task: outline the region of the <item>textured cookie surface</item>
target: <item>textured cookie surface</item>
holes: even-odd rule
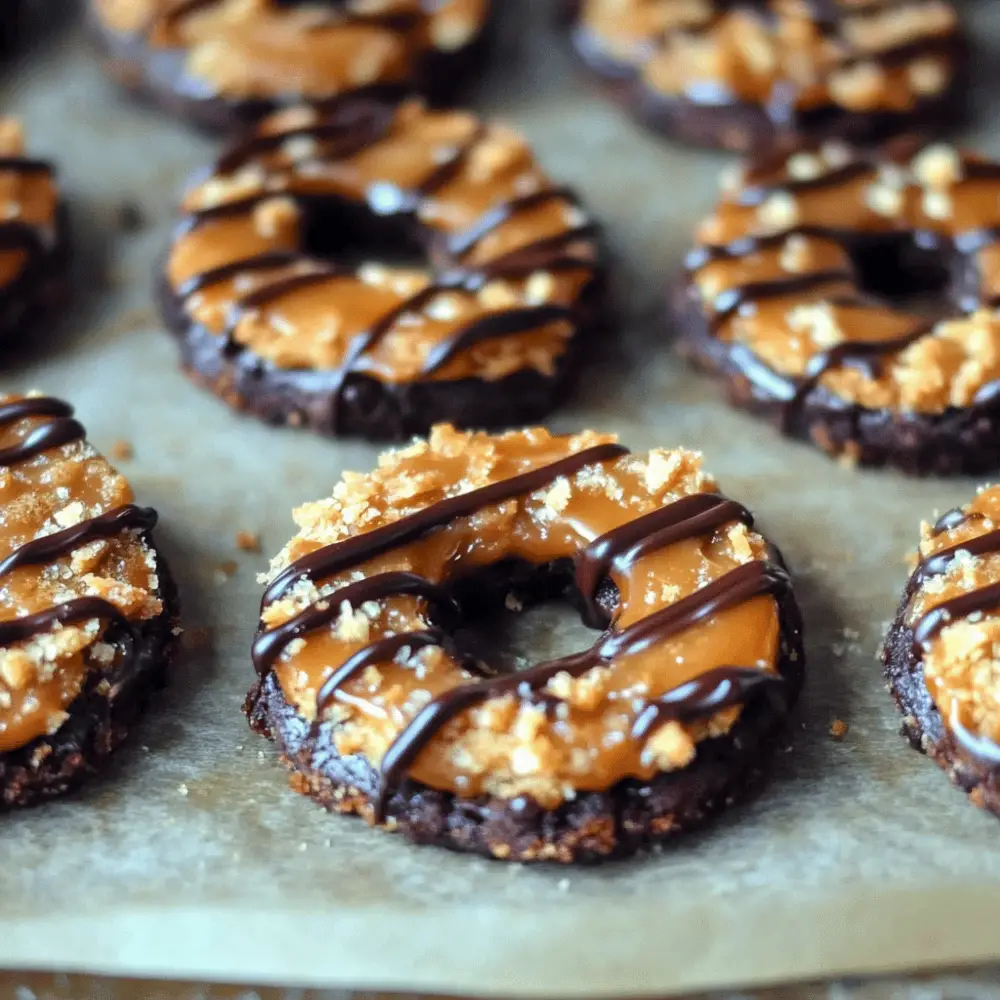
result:
[[[747,509],[720,496],[694,453],[678,450],[632,456],[610,436],[588,432],[561,438],[537,428],[494,437],[441,426],[426,440],[384,455],[374,473],[346,475],[331,497],[296,510],[300,532],[274,561],[253,654],[260,677],[246,707],[253,727],[277,740],[293,773],[293,786],[333,809],[361,814],[413,838],[505,859],[579,861],[621,854],[693,826],[756,786],[785,712],[797,694],[802,672],[800,620],[780,558],[757,533]],[[553,597],[568,597],[601,637],[584,651],[510,674],[472,657],[455,632],[502,604],[513,609]]]
[[[519,135],[464,113],[431,112],[414,102],[330,114],[302,108],[276,114],[222,157],[208,178],[190,190],[183,203],[184,220],[170,250],[163,291],[166,316],[181,340],[184,363],[193,375],[230,403],[273,422],[308,425],[321,432],[396,438],[424,431],[438,419],[487,427],[541,416],[560,400],[577,366],[581,338],[603,319],[603,281],[595,228],[570,191],[550,182]],[[398,261],[399,252],[412,252],[413,264]]]
[[[91,20],[105,50],[107,70],[127,88],[149,97],[166,109],[208,128],[228,129],[248,123],[270,110],[298,102],[365,102],[370,96],[418,91],[435,96],[455,96],[465,79],[481,68],[490,13],[490,0],[447,0],[429,5],[418,0],[340,0],[321,4],[279,0],[90,0]]]
[[[156,512],[135,505],[129,484],[84,439],[85,432],[68,405],[51,397],[0,397],[0,699],[0,808],[34,803],[72,789],[120,743],[151,690],[162,681],[173,644],[176,602],[168,572],[149,539]]]
[[[968,505],[949,511],[934,523],[923,524],[918,561],[885,644],[883,658],[891,691],[904,717],[904,730],[914,747],[928,754],[976,804],[1000,816],[1000,581],[1000,486],[985,486]]]
[[[770,148],[777,141],[834,137],[871,142],[897,130],[946,126],[953,115],[962,54],[955,6],[943,0],[579,0],[565,0],[579,53],[648,124],[689,141],[741,150]]]
[[[990,160],[940,144],[919,148],[899,142],[877,153],[861,155],[835,144],[776,157],[726,176],[721,204],[701,226],[674,304],[683,351],[723,376],[736,403],[772,416],[785,431],[852,461],[893,464],[911,473],[975,472],[1000,465],[998,394],[1000,387],[1000,242],[1000,167]],[[919,304],[913,296],[939,288],[948,301]]]

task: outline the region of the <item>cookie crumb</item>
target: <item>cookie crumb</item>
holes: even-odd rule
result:
[[[110,452],[115,459],[122,461],[126,461],[131,460],[134,456],[134,448],[131,442],[124,439],[118,439],[111,445]]]
[[[213,630],[209,627],[197,627],[186,630],[183,635],[182,642],[183,648],[189,652],[202,651],[210,649],[213,643]]]
[[[261,539],[259,533],[243,530],[236,532],[235,541],[236,547],[243,551],[254,553],[259,553],[261,550]]]
[[[830,726],[830,736],[835,740],[840,741],[845,737],[849,730],[849,725],[841,719],[835,719]]]
[[[214,575],[215,581],[220,584],[224,583],[234,575],[238,571],[239,565],[233,560],[224,560],[216,565]]]

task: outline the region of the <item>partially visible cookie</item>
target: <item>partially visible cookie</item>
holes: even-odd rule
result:
[[[491,0],[445,0],[431,4],[417,0],[339,0],[322,4],[268,0],[89,0],[91,20],[105,53],[107,71],[127,89],[149,98],[169,112],[208,129],[227,130],[241,127],[277,108],[299,103],[363,105],[368,99],[419,92],[433,98],[453,97],[482,65],[491,13]]]
[[[174,644],[178,600],[170,576],[149,535],[157,519],[153,510],[136,506],[128,483],[86,442],[84,430],[66,403],[47,396],[0,396],[0,679],[0,809],[33,804],[69,791],[98,768],[123,739],[152,691],[163,682]]]
[[[883,660],[891,692],[904,717],[903,728],[912,745],[932,758],[969,797],[974,804],[1000,816],[1000,485],[982,487],[969,505],[946,512],[936,523],[922,524],[919,559],[884,645]]]
[[[23,131],[19,121],[0,117],[0,342],[21,338],[41,321],[52,318],[65,302],[68,294],[68,231],[66,211],[61,199],[52,163],[26,156]]]
[[[440,426],[425,440],[381,456],[377,470],[346,474],[331,496],[296,510],[299,532],[273,562],[252,654],[260,677],[245,703],[252,728],[276,741],[293,775],[292,786],[333,811],[356,813],[412,839],[511,861],[582,862],[623,855],[695,827],[757,788],[801,684],[804,664],[798,608],[780,556],[755,529],[748,509],[720,495],[697,454],[679,448],[632,455],[611,436],[588,431],[558,438],[537,427],[494,436]],[[579,652],[517,671],[478,659],[460,636],[482,616],[555,597],[570,600],[595,639]]]
[[[575,47],[584,60],[647,125],[693,143],[739,150],[766,150],[781,142],[831,139],[871,142],[903,130],[937,131],[953,124],[962,88],[963,47],[955,5],[947,0],[691,0],[559,0],[571,23]]]
[[[1000,467],[1000,162],[948,145],[899,140],[877,150],[858,150],[836,143],[776,153],[725,172],[716,210],[701,223],[672,302],[681,351],[720,376],[733,403],[771,418],[784,433],[804,439],[850,463],[891,465],[912,474],[980,473]]]

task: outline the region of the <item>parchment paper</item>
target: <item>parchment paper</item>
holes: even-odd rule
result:
[[[3,78],[3,106],[26,117],[34,147],[60,160],[78,234],[80,289],[66,324],[4,365],[3,388],[41,388],[73,400],[99,448],[126,437],[137,453],[125,467],[140,499],[162,511],[161,539],[182,586],[187,627],[212,631],[214,649],[191,649],[108,775],[73,799],[0,820],[0,967],[251,982],[519,995],[649,994],[1000,959],[1000,850],[997,821],[969,806],[936,768],[905,747],[875,659],[884,624],[894,611],[920,518],[968,498],[972,481],[913,482],[892,474],[851,472],[722,404],[712,383],[675,361],[662,323],[660,289],[677,268],[693,224],[710,206],[723,157],[675,147],[639,131],[616,106],[589,92],[539,0],[502,0],[503,40],[471,102],[524,128],[553,174],[578,187],[607,226],[615,250],[624,319],[618,344],[594,369],[575,403],[552,419],[554,427],[615,429],[633,449],[682,443],[702,448],[727,493],[751,504],[794,568],[808,623],[809,675],[793,751],[782,757],[763,796],[664,853],[586,871],[507,866],[412,846],[349,819],[332,817],[291,791],[270,747],[249,733],[238,708],[253,675],[247,652],[260,593],[255,574],[292,533],[291,506],[328,494],[342,468],[369,469],[378,450],[361,443],[335,443],[241,419],[186,381],[151,304],[151,274],[168,234],[175,196],[186,175],[210,156],[214,144],[118,96],[101,75],[67,7],[40,4],[46,33]],[[976,141],[1000,152],[1000,136],[985,136],[1000,107],[984,68]],[[1000,30],[1000,4],[984,0],[968,10],[980,39]],[[121,202],[135,200],[148,223],[138,234],[123,233],[117,224]],[[241,528],[263,532],[263,556],[236,552],[233,535]],[[842,743],[827,734],[835,717],[851,725]],[[226,579],[217,567],[231,559],[239,569]]]

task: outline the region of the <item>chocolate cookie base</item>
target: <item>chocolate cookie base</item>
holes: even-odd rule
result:
[[[118,33],[107,27],[91,8],[88,12],[88,22],[107,74],[133,96],[208,132],[231,133],[243,131],[269,113],[281,108],[304,103],[325,103],[296,94],[277,94],[272,97],[236,99],[210,93],[205,83],[192,78],[185,72],[186,53],[179,49],[150,49],[142,35]],[[454,101],[479,73],[492,44],[495,17],[490,19],[479,36],[468,45],[453,52],[433,52],[425,60],[418,79],[404,83],[364,88],[338,96],[328,103],[366,102],[372,99],[397,99],[414,92],[422,93],[433,103],[445,104]]]
[[[914,589],[911,582],[885,640],[882,656],[886,679],[893,698],[903,717],[902,732],[913,748],[926,755],[944,770],[954,784],[967,794],[972,803],[1000,817],[1000,765],[986,763],[966,750],[947,728],[926,686],[922,658],[914,647],[913,630],[906,623],[906,611]]]
[[[684,279],[673,292],[671,306],[679,352],[691,362],[723,378],[731,404],[768,418],[789,436],[811,442],[832,456],[843,456],[860,465],[889,466],[914,476],[980,474],[1000,468],[1000,397],[990,403],[967,408],[950,408],[939,414],[868,409],[844,400],[818,385],[792,404],[774,398],[759,390],[732,356],[729,345],[715,337],[694,288]]]
[[[727,736],[699,742],[695,760],[680,771],[659,774],[649,782],[626,779],[603,791],[579,791],[573,800],[549,811],[525,795],[512,800],[486,795],[468,800],[408,778],[387,801],[385,829],[403,833],[410,841],[516,862],[592,863],[626,856],[702,826],[724,809],[750,797],[761,787],[773,752],[786,738],[785,718],[801,689],[804,662],[800,613],[790,591],[778,600],[783,649],[777,669],[787,682],[782,699],[760,697],[748,704]],[[373,824],[380,774],[363,756],[341,756],[332,744],[330,723],[316,730],[287,702],[273,672],[254,684],[243,706],[253,731],[275,741],[291,773],[291,786],[333,812],[361,815]],[[500,580],[486,573],[475,594],[485,604],[510,588],[507,577]]]
[[[493,382],[475,378],[447,381],[425,381],[401,384],[385,383],[361,374],[349,374],[341,390],[337,371],[279,369],[268,365],[246,349],[228,347],[226,340],[187,318],[180,301],[165,280],[160,281],[160,302],[168,326],[179,340],[183,368],[192,379],[234,407],[276,425],[302,426],[325,435],[360,436],[373,440],[401,440],[427,432],[434,423],[449,422],[461,427],[497,428],[538,421],[555,409],[571,391],[580,370],[583,346],[608,324],[607,294],[603,280],[595,281],[583,297],[578,328],[552,375],[524,369]]]
[[[125,739],[130,728],[143,712],[152,693],[164,685],[176,643],[175,629],[179,612],[178,592],[163,557],[157,552],[160,596],[165,608],[159,616],[141,624],[138,629],[134,658],[114,673],[92,681],[68,709],[68,717],[56,733],[36,739],[24,747],[0,755],[0,810],[35,805],[72,791],[103,766],[110,755]],[[109,628],[105,641],[114,645],[122,640],[115,630]]]
[[[838,140],[860,145],[873,144],[910,130],[930,136],[952,130],[966,118],[966,82],[958,72],[950,85],[941,94],[922,100],[907,112],[856,112],[832,105],[796,114],[786,122],[768,112],[764,106],[738,102],[717,105],[701,103],[659,92],[647,86],[634,66],[614,59],[577,19],[582,0],[562,0],[561,18],[568,27],[575,52],[602,83],[604,89],[647,127],[689,144],[740,152],[767,151],[781,145],[810,145],[828,140]],[[959,67],[966,48],[957,37],[952,43],[936,50],[952,56]]]

